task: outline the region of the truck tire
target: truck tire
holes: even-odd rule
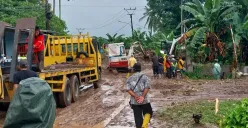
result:
[[[65,107],[70,106],[72,100],[71,87],[69,78],[66,79],[65,87],[64,91],[59,93],[58,95],[59,99],[59,106],[61,107]]]
[[[70,78],[70,82],[72,95],[72,102],[76,102],[79,98],[79,81],[77,76],[76,75],[72,75]]]

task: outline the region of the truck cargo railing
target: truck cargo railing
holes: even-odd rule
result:
[[[44,66],[46,66],[58,63],[66,62],[68,59],[69,58],[75,59],[77,55],[79,52],[83,52],[87,53],[87,56],[85,55],[87,58],[92,58],[95,62],[96,56],[96,52],[92,43],[92,39],[89,35],[88,33],[86,34],[77,35],[63,36],[56,36],[48,35],[45,46],[44,55],[45,53],[44,60]]]

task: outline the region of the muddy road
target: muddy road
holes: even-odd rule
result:
[[[82,92],[81,93],[80,100],[70,106],[66,108],[58,108],[56,120],[54,126],[56,128],[101,128],[105,127],[108,128],[129,128],[134,127],[134,123],[133,114],[128,104],[129,98],[125,91],[125,82],[127,74],[123,73],[115,74],[110,73],[107,71],[103,71],[102,77],[102,81],[100,83],[101,87],[99,89],[95,89],[91,88]],[[188,80],[170,79],[172,80],[164,79],[152,79],[151,99],[152,105],[154,112],[154,117],[151,121],[151,128],[165,128],[168,124],[157,119],[157,114],[158,110],[165,106],[169,106],[174,105],[178,103],[204,99],[210,100],[214,100],[215,98],[224,99],[236,99],[243,98],[248,96],[248,89],[247,78],[243,78],[238,80],[212,81],[202,80]],[[6,112],[0,112],[0,128],[4,121]],[[148,76],[152,77],[152,71],[147,67],[144,71]]]

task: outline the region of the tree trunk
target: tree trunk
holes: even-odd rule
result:
[[[236,46],[234,38],[233,29],[232,31],[232,26],[230,25],[231,34],[233,43],[234,52],[233,59],[233,65],[234,63],[233,67],[234,66],[232,71],[232,75],[234,75],[231,77],[236,78],[237,66],[238,63],[237,58]]]

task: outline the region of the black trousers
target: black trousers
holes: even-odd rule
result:
[[[153,66],[153,74],[154,76],[159,74],[159,71],[158,66]]]
[[[168,67],[166,71],[168,72],[166,74],[168,78],[171,78],[172,76],[172,68],[170,67],[169,69]]]
[[[38,58],[38,62],[39,60],[38,65],[40,71],[44,69],[44,51],[43,50],[38,52],[37,51]]]
[[[142,105],[132,105],[133,113],[134,111],[134,116],[135,120],[136,128],[141,128],[143,123],[143,115],[147,114],[147,113],[151,115],[151,117],[153,113],[152,108],[150,103]]]

